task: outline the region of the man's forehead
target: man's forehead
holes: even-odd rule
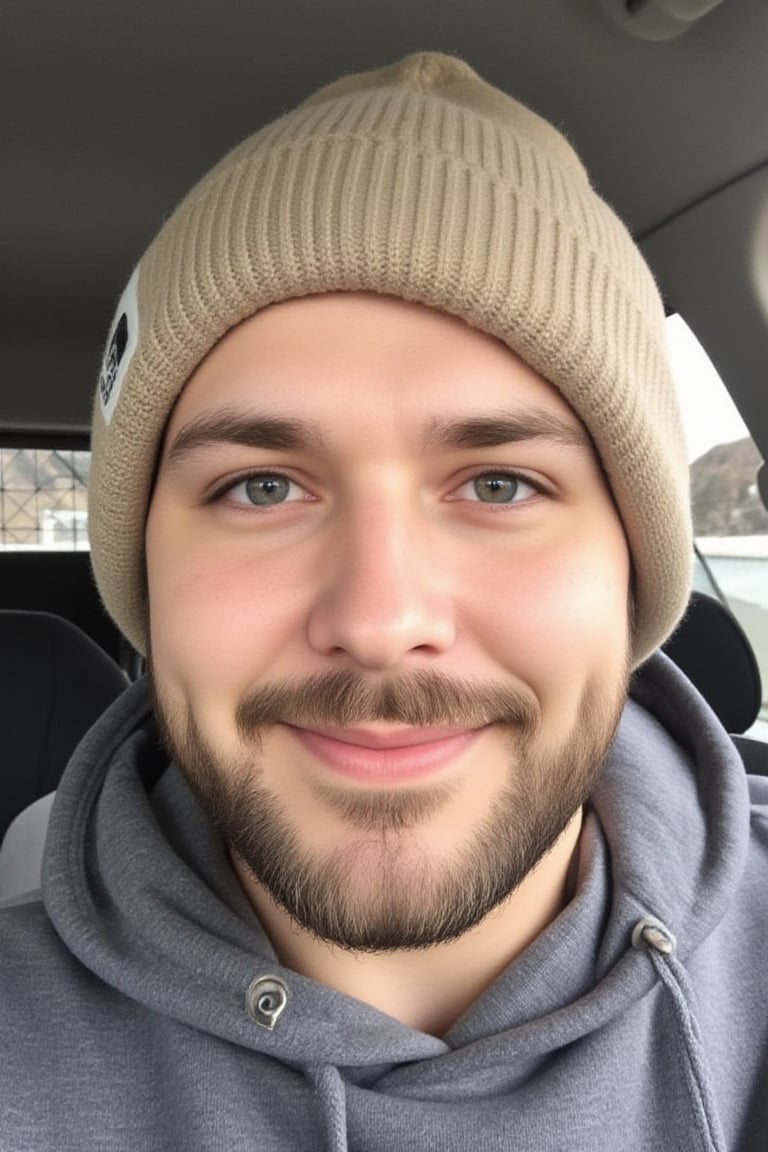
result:
[[[373,293],[330,293],[277,303],[240,323],[227,334],[192,375],[180,397],[169,424],[169,442],[185,453],[209,441],[263,441],[271,447],[322,447],[347,411],[387,415],[407,426],[409,436],[422,448],[490,446],[512,440],[545,439],[592,448],[590,438],[578,416],[557,390],[500,341],[437,309]]]
[[[248,359],[267,361],[273,352],[283,361],[309,359],[322,381],[325,364],[334,374],[359,361],[368,366],[380,362],[389,372],[403,363],[408,371],[424,358],[439,365],[443,376],[459,352],[463,362],[487,366],[493,361],[536,379],[547,388],[552,387],[502,340],[469,324],[462,318],[432,306],[386,294],[352,291],[348,292],[324,292],[275,302],[235,324],[210,351],[187,380],[186,391],[202,375],[208,380]]]

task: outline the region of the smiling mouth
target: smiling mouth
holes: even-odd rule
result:
[[[394,784],[432,775],[449,766],[478,739],[482,729],[468,728],[403,728],[399,729],[349,728],[308,729],[287,725],[288,730],[304,749],[325,768],[347,779],[369,784]]]

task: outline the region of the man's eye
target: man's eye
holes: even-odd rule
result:
[[[490,472],[479,475],[462,485],[458,491],[459,498],[494,504],[507,504],[519,502],[535,494],[539,490],[531,483],[514,473],[498,472]]]
[[[303,499],[305,495],[301,487],[282,474],[257,474],[242,480],[228,489],[226,496],[229,501],[242,506],[246,505],[262,507],[270,507]]]

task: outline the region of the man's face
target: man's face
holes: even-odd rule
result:
[[[336,293],[275,305],[228,333],[191,378],[169,421],[146,532],[152,675],[158,713],[173,754],[257,888],[314,934],[352,949],[420,948],[462,935],[505,899],[555,842],[588,797],[627,691],[629,560],[623,531],[589,440],[575,414],[555,390],[498,342],[439,312],[387,298]]]

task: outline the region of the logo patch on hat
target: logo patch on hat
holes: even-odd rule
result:
[[[101,408],[105,423],[109,424],[118,400],[122,383],[138,342],[138,312],[137,291],[140,267],[136,266],[119,302],[110,332],[106,350],[102,364],[98,387]]]

